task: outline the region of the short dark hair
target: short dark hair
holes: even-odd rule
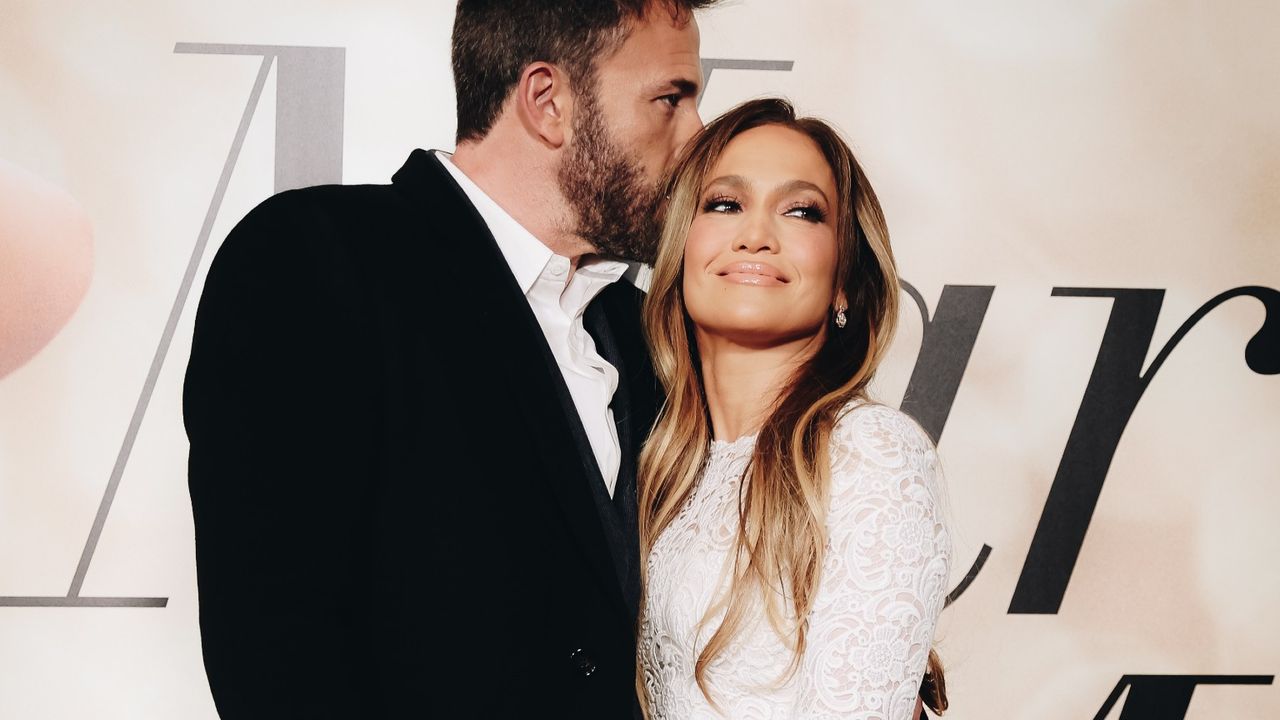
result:
[[[547,62],[559,65],[579,88],[593,83],[596,60],[615,52],[625,40],[631,23],[643,19],[650,9],[666,8],[676,20],[687,20],[693,11],[713,5],[718,0],[458,0],[452,36],[452,63],[457,103],[457,142],[481,139],[488,133],[525,67],[534,62]]]

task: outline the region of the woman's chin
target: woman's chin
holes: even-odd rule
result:
[[[821,332],[821,324],[811,324],[797,325],[793,323],[780,322],[775,318],[758,315],[718,318],[701,324],[695,318],[695,326],[705,337],[729,342],[735,345],[755,349],[764,349],[799,343],[817,338]]]

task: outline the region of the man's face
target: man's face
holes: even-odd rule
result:
[[[561,188],[577,216],[576,234],[603,254],[652,263],[657,241],[657,209],[660,183],[686,141],[703,126],[695,104],[701,81],[698,28],[691,16],[681,25],[661,6],[652,8],[645,18],[632,26],[626,40],[614,54],[597,62],[594,87],[582,89],[575,100],[571,146],[559,173]]]

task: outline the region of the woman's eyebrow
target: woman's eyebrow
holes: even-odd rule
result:
[[[708,188],[715,185],[726,185],[734,189],[741,190],[746,190],[751,187],[751,183],[745,178],[739,175],[726,175],[715,178],[706,184]]]
[[[829,204],[830,201],[826,194],[820,187],[813,183],[805,180],[796,179],[784,183],[778,186],[776,190],[777,194],[784,195],[799,190],[810,190],[820,195],[823,201]]]
[[[830,204],[830,200],[822,189],[812,182],[800,179],[794,179],[780,184],[774,190],[775,195],[784,195],[801,190],[813,191],[819,195],[825,203]],[[718,177],[706,184],[708,188],[718,185],[723,185],[739,191],[747,191],[752,187],[752,183],[743,176],[734,174]]]

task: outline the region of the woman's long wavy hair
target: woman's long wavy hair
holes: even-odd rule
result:
[[[698,350],[683,293],[684,246],[709,175],[730,141],[745,131],[768,124],[790,128],[810,138],[821,151],[835,178],[834,218],[838,248],[833,294],[842,289],[848,302],[846,327],[839,328],[829,319],[820,346],[782,388],[760,430],[741,490],[736,552],[727,593],[706,612],[704,624],[723,609],[725,615],[696,661],[695,679],[710,703],[715,704],[705,681],[708,667],[727,647],[762,600],[769,622],[795,650],[788,676],[797,669],[806,646],[806,618],[814,602],[824,558],[829,482],[828,440],[840,410],[853,399],[867,399],[866,389],[890,344],[898,315],[899,283],[884,216],[872,186],[846,142],[823,120],[797,117],[791,104],[779,98],[745,102],[708,124],[686,147],[666,183],[665,221],[644,312],[644,324],[655,368],[668,396],[640,458],[638,507],[641,555],[644,559],[692,494],[712,436]],[[637,678],[642,702],[647,701],[641,666]],[[647,562],[641,562],[642,579],[647,583]]]

